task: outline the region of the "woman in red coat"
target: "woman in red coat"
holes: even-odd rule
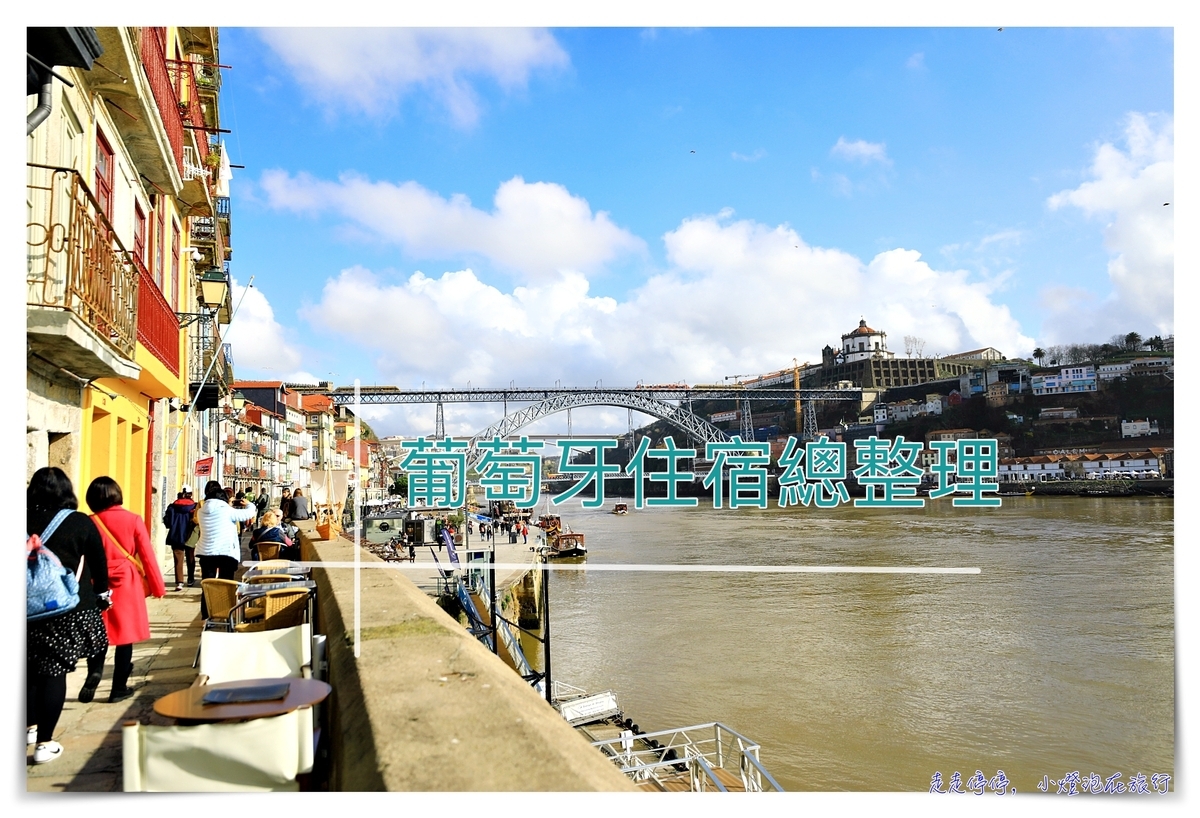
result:
[[[114,668],[109,702],[117,702],[131,697],[134,691],[127,684],[132,668],[132,647],[135,642],[143,641],[151,637],[145,596],[152,595],[159,599],[165,595],[165,586],[154,555],[148,531],[142,518],[122,507],[123,496],[119,485],[109,477],[97,477],[90,485],[86,494],[86,503],[93,512],[92,519],[101,534],[106,553],[112,604],[103,614],[109,643],[115,645]],[[89,675],[80,694],[80,701],[90,701],[102,675],[104,658],[102,654],[89,660]]]

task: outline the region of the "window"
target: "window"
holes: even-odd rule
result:
[[[111,223],[112,219],[114,164],[114,152],[98,127],[97,129],[97,144],[95,168],[95,195],[101,211]]]
[[[134,217],[134,245],[133,250],[135,258],[144,269],[146,261],[146,233],[147,221],[146,216],[141,206],[140,202],[135,202]]]
[[[171,297],[174,301],[176,312],[182,309],[179,296],[180,292],[180,229],[178,224],[172,219],[171,262]]]
[[[166,236],[167,216],[167,207],[165,199],[160,196],[158,238],[158,246],[155,253],[155,262],[154,279],[160,290],[164,290],[164,271],[167,248]]]

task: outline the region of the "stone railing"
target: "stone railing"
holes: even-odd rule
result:
[[[634,791],[634,785],[581,736],[524,681],[398,571],[379,568],[387,564],[363,550],[361,578],[361,656],[354,657],[354,572],[352,568],[316,568],[319,627],[327,635],[328,679],[334,690],[329,709],[331,748],[331,789],[346,791]],[[352,562],[354,545],[343,539],[315,540],[315,523],[301,522],[301,546],[305,561]]]

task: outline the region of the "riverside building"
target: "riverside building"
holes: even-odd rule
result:
[[[29,28],[26,169],[27,271],[27,478],[40,466],[62,467],[80,492],[97,476],[108,475],[122,485],[126,507],[145,517],[156,542],[162,542],[161,515],[182,484],[198,482],[195,464],[213,452],[213,423],[208,411],[227,393],[233,366],[220,334],[232,311],[229,289],[229,166],[218,142],[220,74],[216,27]]]

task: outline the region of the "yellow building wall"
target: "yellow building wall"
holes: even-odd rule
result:
[[[84,499],[88,486],[96,477],[107,476],[115,480],[122,489],[125,509],[144,516],[146,501],[146,461],[150,422],[149,399],[136,390],[136,384],[117,379],[96,380],[85,392],[82,416],[80,478],[77,489],[82,511],[87,511]]]

